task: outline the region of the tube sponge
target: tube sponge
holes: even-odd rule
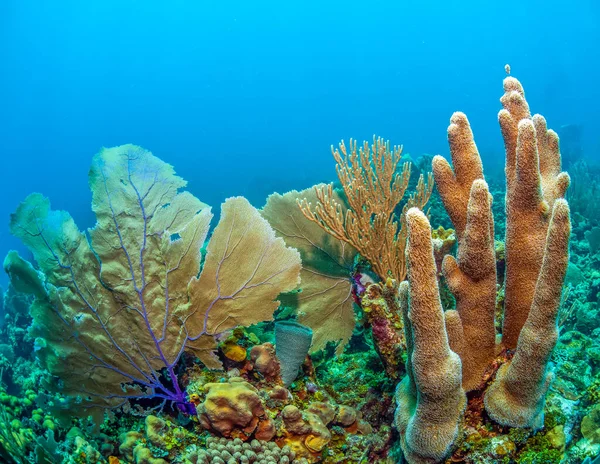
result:
[[[312,329],[296,322],[288,321],[282,321],[275,324],[276,349],[276,353],[281,365],[281,374],[284,385],[287,387],[296,379],[299,369],[307,355],[312,342]]]

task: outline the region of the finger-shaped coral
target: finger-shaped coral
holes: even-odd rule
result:
[[[508,78],[505,82],[504,108],[499,116],[506,147],[507,206],[506,257],[507,264],[505,316],[502,341],[505,347],[516,348],[513,358],[501,367],[484,397],[485,407],[491,418],[504,425],[519,427],[538,427],[542,425],[544,402],[550,379],[549,358],[557,338],[557,320],[563,281],[568,263],[568,245],[570,226],[568,204],[561,197],[568,185],[568,175],[560,172],[560,157],[557,140],[540,116],[531,118],[521,85],[516,79]],[[411,373],[399,386],[397,392],[398,405],[395,422],[400,433],[407,460],[411,463],[438,462],[446,456],[442,453],[425,454],[431,450],[449,450],[454,439],[449,432],[456,416],[456,375],[463,369],[462,381],[465,389],[483,388],[484,370],[492,366],[495,350],[494,316],[496,276],[493,238],[494,231],[489,190],[484,180],[476,178],[471,184],[469,200],[465,206],[462,196],[442,195],[445,206],[451,211],[461,205],[466,210],[450,215],[466,223],[460,238],[457,260],[449,256],[444,259],[443,270],[448,285],[456,298],[456,309],[442,314],[431,258],[431,241],[427,233],[426,220],[422,213],[410,211],[407,216],[409,228],[408,253],[408,283],[400,286],[400,304],[406,323],[409,360],[407,367]],[[444,403],[446,422],[442,421],[427,408],[428,391],[438,395],[448,395]],[[458,144],[451,139],[453,154],[462,167],[464,158],[472,160],[473,152],[459,147],[474,147],[468,141]],[[438,174],[451,183],[455,180],[448,164],[437,158]],[[418,416],[428,423],[412,430],[407,425]],[[448,367],[458,370],[442,378],[438,372]],[[450,358],[448,353],[461,358],[458,363],[443,363]],[[469,138],[473,136],[463,123],[462,136]],[[425,361],[429,361],[428,369],[419,376]],[[434,444],[429,437],[437,437]]]
[[[542,184],[542,190],[544,198],[549,205],[552,205],[556,199],[563,198],[569,185],[570,181],[568,174],[561,171],[561,157],[559,147],[559,140],[556,132],[547,128],[546,119],[542,116],[538,114],[533,116],[533,121],[536,133],[537,147],[539,158],[539,166]]]
[[[486,410],[494,420],[504,425],[539,428],[543,427],[543,411],[546,393],[553,375],[547,370],[550,356],[558,338],[557,320],[561,297],[562,287],[569,260],[568,246],[571,227],[569,209],[565,200],[560,199],[555,202],[546,241],[543,261],[535,290],[531,309],[526,322],[520,333],[515,354],[512,360],[501,367],[494,382],[485,394]]]
[[[491,196],[483,176],[482,164],[467,117],[462,113],[453,113],[447,132],[455,175],[448,162],[438,155],[433,161],[433,170],[443,203],[456,229],[459,240],[458,259],[449,255],[444,258],[442,269],[447,283],[456,300],[456,311],[445,312],[446,328],[452,349],[460,356],[462,363],[463,387],[468,391],[478,387],[483,372],[494,356],[495,344],[495,329],[494,322],[496,283],[496,271],[494,247],[494,224],[491,209]]]
[[[442,156],[435,156],[432,162],[434,178],[445,208],[455,228],[456,234],[460,241],[467,223],[467,204],[469,200],[471,186],[475,180],[483,178],[483,169],[481,160],[468,119],[464,113],[455,112],[450,119],[451,123],[447,131],[452,163],[452,167]]]
[[[460,355],[462,362],[463,386],[468,392],[479,385],[484,370],[494,357],[496,340],[494,323],[496,292],[496,269],[493,232],[493,220],[491,208],[491,197],[486,182],[482,179],[478,179],[473,182],[467,207],[467,219],[466,228],[459,246],[457,261],[449,255],[444,259],[443,272],[447,283],[456,300],[456,316],[451,311],[447,318],[448,334],[453,350]]]
[[[500,100],[504,108],[498,113],[498,118],[505,145],[506,159],[506,166],[505,170],[508,182],[514,178],[516,170],[516,151],[517,145],[518,123],[523,119],[530,118],[530,113],[529,106],[526,100],[523,88],[520,82],[516,79],[510,76],[505,78],[503,83],[504,89],[504,94]]]
[[[406,377],[398,387],[396,398],[398,405],[395,424],[401,435],[402,450],[410,463],[438,462],[448,455],[457,436],[459,423],[466,405],[466,396],[462,387],[461,363],[458,355],[451,350],[445,328],[443,309],[439,297],[437,275],[431,240],[431,228],[425,215],[415,207],[407,211],[408,237],[407,253],[408,267],[408,292],[409,302],[407,335],[412,339],[410,345],[412,375]]]
[[[536,284],[542,263],[546,235],[554,202],[564,195],[569,183],[568,175],[560,172],[560,154],[558,150],[558,138],[554,132],[547,130],[545,120],[538,114],[531,119],[528,105],[521,85],[516,79],[509,77],[504,80],[505,95],[500,99],[504,107],[498,116],[505,143],[507,191],[506,210],[507,219],[506,228],[506,269],[505,306],[502,343],[505,347],[512,348],[516,346],[519,334],[528,316],[532,303]]]

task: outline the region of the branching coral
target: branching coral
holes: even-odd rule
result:
[[[491,199],[472,134],[465,114],[455,113],[448,131],[454,169],[439,156],[433,159],[434,172],[443,202],[455,226],[459,241],[458,258],[447,256],[443,263],[444,275],[457,301],[457,310],[442,313],[437,287],[430,226],[425,216],[415,208],[408,211],[408,286],[404,284],[401,291],[409,349],[408,375],[398,388],[396,424],[402,435],[402,448],[410,463],[439,462],[448,454],[456,438],[465,401],[464,389],[479,389],[484,370],[496,354],[494,318],[496,280]],[[507,203],[506,255],[507,264],[505,317],[501,347],[516,348],[513,359],[502,366],[484,396],[486,412],[501,425],[538,428],[542,426],[545,397],[551,377],[548,371],[549,358],[557,338],[557,320],[562,286],[567,268],[570,226],[568,205],[562,197],[569,183],[568,175],[560,172],[560,156],[556,134],[547,130],[545,120],[538,114],[531,119],[521,84],[511,76],[504,81],[505,94],[501,100],[505,108],[498,114],[506,146]]]
[[[366,141],[360,149],[355,141],[350,140],[350,151],[342,141],[337,149],[331,148],[337,164],[336,169],[344,192],[347,205],[333,189],[332,185],[319,185],[298,195],[296,201],[304,217],[300,220],[294,219],[294,226],[286,228],[293,230],[301,228],[309,231],[325,245],[317,249],[326,252],[329,260],[340,262],[339,256],[345,258],[344,243],[348,254],[357,251],[371,264],[374,271],[385,282],[389,277],[401,282],[406,276],[405,258],[406,230],[404,216],[406,210],[412,206],[424,207],[428,201],[433,187],[432,178],[429,174],[427,180],[421,175],[414,193],[406,201],[399,219],[395,212],[404,196],[409,183],[411,166],[408,162],[402,164],[402,171],[398,172],[402,151],[401,147],[392,147],[380,138],[375,138],[370,146]],[[342,336],[342,342],[338,346],[338,354],[351,336],[354,323],[350,294],[351,286],[347,279],[324,280],[324,271],[317,269],[308,281],[319,285],[308,286],[308,296],[300,295],[300,299],[308,299],[313,305],[305,305],[306,310],[300,318],[301,322],[312,327],[315,332],[316,349],[324,347],[326,341]],[[398,362],[395,350],[390,350],[389,345],[402,345],[401,326],[385,316],[384,311],[373,311],[367,316],[374,328],[375,343],[388,371],[394,370]],[[314,306],[327,294],[334,295],[347,290],[348,292],[344,304],[338,303],[328,312]],[[284,237],[290,237],[293,244],[307,234],[288,234]],[[313,251],[314,243],[309,242],[310,246],[304,245],[308,252]],[[329,316],[333,311],[336,316],[342,316],[340,321]],[[383,287],[371,289],[379,293],[383,292]],[[383,308],[382,304],[374,306],[369,304],[371,308]],[[325,232],[315,233],[315,227]]]
[[[368,260],[376,273],[384,280],[390,276],[399,282],[404,280],[406,274],[405,261],[406,228],[404,224],[404,212],[414,206],[423,208],[428,201],[434,186],[430,174],[427,181],[421,175],[415,191],[407,200],[399,221],[394,212],[403,198],[410,179],[411,165],[407,162],[402,165],[402,171],[398,174],[397,169],[401,159],[402,147],[390,147],[390,143],[375,137],[371,146],[366,141],[359,150],[356,142],[351,140],[349,152],[342,141],[339,146],[339,150],[332,147],[332,153],[337,163],[336,170],[349,205],[347,209],[335,198],[332,185],[315,187],[316,203],[314,207],[308,199],[298,200],[299,207],[304,215],[337,239],[348,243],[358,250],[360,254]]]
[[[30,195],[11,217],[11,231],[29,247],[40,268],[39,272],[12,259],[4,263],[11,279],[35,281],[35,300],[31,308],[33,322],[31,333],[36,339],[38,357],[55,380],[47,385],[69,397],[83,414],[101,413],[103,409],[126,404],[132,398],[149,397],[184,405],[187,400],[177,378],[176,365],[186,349],[193,350],[208,367],[220,367],[213,353],[216,346],[213,336],[237,325],[246,325],[269,319],[277,305],[274,300],[280,292],[292,290],[298,283],[300,259],[296,251],[286,247],[256,210],[244,198],[233,198],[224,202],[221,219],[209,243],[201,277],[197,278],[200,268],[201,248],[206,238],[212,216],[209,208],[187,192],[179,192],[186,182],[176,175],[171,167],[140,147],[128,145],[100,151],[94,158],[90,172],[90,184],[97,223],[88,233],[80,232],[68,212],[50,210],[50,201],[38,194]]]

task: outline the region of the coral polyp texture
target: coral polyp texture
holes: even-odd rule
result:
[[[501,100],[505,108],[499,115],[506,151],[506,271],[504,319],[500,344],[495,344],[496,273],[491,195],[484,179],[482,165],[467,118],[462,112],[453,114],[448,132],[453,168],[441,157],[434,157],[433,169],[442,200],[454,225],[458,238],[458,257],[447,256],[443,262],[443,274],[456,300],[456,310],[443,312],[438,289],[429,222],[419,210],[413,208],[407,212],[408,236],[408,284],[403,284],[400,293],[406,304],[405,321],[409,342],[409,375],[398,387],[396,425],[402,436],[401,444],[407,459],[410,463],[440,462],[449,455],[457,439],[466,402],[465,391],[484,389],[484,374],[502,349],[515,350],[511,360],[507,357],[484,394],[485,409],[492,419],[503,426],[541,428],[546,395],[552,376],[549,370],[549,359],[558,337],[557,322],[563,284],[569,260],[570,215],[567,202],[562,198],[569,184],[568,175],[560,172],[560,156],[556,133],[547,130],[545,120],[538,115],[531,118],[521,84],[511,76],[504,81],[505,94]]]

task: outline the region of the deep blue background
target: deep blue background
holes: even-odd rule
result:
[[[503,163],[503,148],[496,121],[505,63],[511,63],[513,74],[523,82],[533,111],[545,114],[552,128],[569,123],[585,124],[585,153],[600,154],[599,116],[600,92],[600,8],[598,0],[448,1],[281,1],[123,0],[1,0],[0,9],[0,256],[20,244],[7,233],[8,216],[28,193],[38,190],[51,198],[54,208],[70,210],[81,228],[93,225],[86,175],[92,156],[101,147],[131,142],[141,145],[174,166],[196,196],[215,207],[227,196],[243,194],[259,207],[270,192],[301,188],[335,177],[329,146],[343,138],[370,138],[375,133],[402,144],[410,154],[447,153],[445,132],[451,112],[459,109],[468,113],[487,165]]]

